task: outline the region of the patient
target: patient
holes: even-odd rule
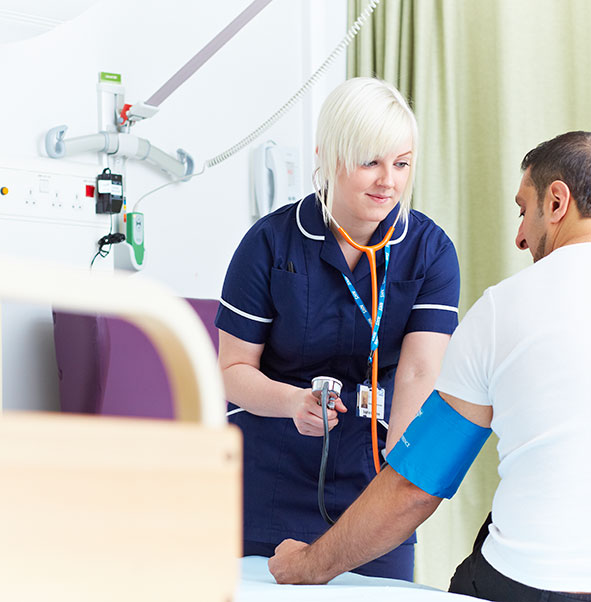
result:
[[[387,459],[388,465],[330,531],[310,546],[290,539],[282,543],[268,564],[278,583],[322,583],[397,546],[438,507],[442,497],[451,497],[486,437],[490,425],[498,436],[500,484],[495,495],[492,514],[482,527],[472,554],[457,568],[449,590],[489,600],[554,602],[591,599],[591,522],[588,517],[591,483],[589,475],[591,407],[591,310],[591,132],[569,132],[537,146],[522,161],[523,176],[516,200],[521,220],[516,239],[517,247],[530,250],[535,264],[492,288],[473,306],[453,335],[434,391]]]

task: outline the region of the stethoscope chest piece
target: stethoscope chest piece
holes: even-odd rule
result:
[[[315,394],[316,392],[321,393],[327,383],[327,391],[329,395],[333,394],[337,397],[340,396],[341,391],[343,386],[341,381],[333,377],[327,376],[318,376],[312,379],[312,390]],[[334,409],[334,403],[329,401],[327,405],[330,409]]]

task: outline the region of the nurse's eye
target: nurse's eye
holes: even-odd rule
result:
[[[408,161],[402,160],[404,161],[398,161],[394,163],[395,167],[402,169],[410,166],[410,164]]]
[[[370,161],[364,162],[360,165],[363,167],[372,167],[377,165],[377,161],[375,160]]]

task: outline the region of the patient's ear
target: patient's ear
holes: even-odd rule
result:
[[[550,223],[558,223],[563,219],[567,212],[572,200],[571,192],[567,184],[560,180],[554,180],[549,186],[546,200],[549,204],[549,213]]]

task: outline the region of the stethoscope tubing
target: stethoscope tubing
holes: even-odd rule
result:
[[[354,241],[344,229],[331,217],[339,232],[346,242],[354,248],[365,253],[369,261],[371,281],[372,297],[372,330],[376,324],[378,304],[377,273],[376,252],[386,246],[392,237],[397,221],[397,219],[389,229],[381,242],[375,245],[370,246],[360,245]],[[372,395],[371,424],[372,448],[374,466],[377,474],[380,472],[381,465],[378,447],[377,428],[377,394],[378,372],[378,347],[373,351],[372,364]]]
[[[328,417],[327,412],[329,389],[329,384],[327,380],[323,385],[321,392],[321,403],[323,419],[323,444],[320,469],[319,472],[317,496],[318,494],[318,505],[321,514],[326,523],[332,526],[335,522],[330,516],[326,509],[324,495],[324,489],[329,447],[329,440]]]

